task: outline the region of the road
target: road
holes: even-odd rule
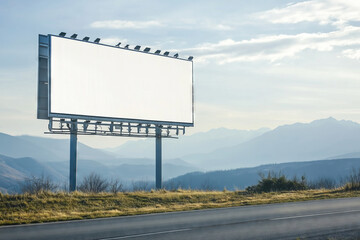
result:
[[[205,210],[165,213],[133,216],[62,222],[0,227],[0,240],[23,239],[90,239],[94,240],[141,239],[204,239],[208,240],[227,239],[294,239],[301,237],[324,236],[335,232],[350,231],[360,231],[360,198],[322,200],[302,202],[238,207]]]

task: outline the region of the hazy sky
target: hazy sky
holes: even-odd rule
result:
[[[100,36],[102,43],[116,44],[119,40],[132,46],[139,45],[180,53],[183,57],[194,55],[194,72],[196,109],[195,116],[195,127],[187,132],[191,133],[222,127],[241,129],[254,129],[262,127],[270,127],[297,122],[306,122],[316,119],[332,116],[338,119],[346,119],[360,122],[360,1],[356,0],[341,1],[335,0],[300,1],[269,0],[257,1],[147,1],[34,1],[1,0],[0,8],[0,132],[16,135],[26,134],[44,136],[43,132],[47,130],[47,121],[36,119],[37,73],[37,48],[38,34],[78,33],[79,37],[90,36],[92,40]],[[88,138],[80,137],[80,141],[96,147],[111,147],[121,144],[125,139],[105,137]]]

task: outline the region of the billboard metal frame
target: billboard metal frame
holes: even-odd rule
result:
[[[70,134],[70,166],[69,191],[76,191],[77,153],[77,135],[84,135],[114,136],[127,137],[152,137],[156,139],[155,144],[156,153],[155,154],[155,183],[156,189],[162,189],[162,138],[176,138],[180,133],[185,134],[186,127],[194,127],[194,92],[193,65],[192,56],[188,59],[178,58],[178,53],[173,57],[166,55],[162,55],[148,51],[140,51],[138,46],[134,49],[118,47],[120,44],[114,46],[103,44],[98,42],[91,42],[87,40],[82,40],[71,37],[71,38],[64,37],[66,34],[62,32],[59,36],[51,34],[45,35],[39,34],[39,41],[38,58],[39,62],[38,71],[38,95],[37,118],[49,120],[48,128],[49,132],[44,132],[47,134]],[[190,61],[192,64],[192,71],[191,75],[192,85],[192,123],[184,122],[158,121],[146,119],[136,119],[118,118],[58,113],[51,113],[51,37],[58,37],[81,42],[100,45],[108,47],[154,55],[160,57],[175,58],[182,61]]]

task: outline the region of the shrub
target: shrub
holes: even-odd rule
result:
[[[300,182],[295,176],[292,180],[287,179],[285,175],[280,173],[278,174],[272,173],[274,172],[269,172],[266,178],[264,174],[259,174],[261,178],[258,183],[257,185],[250,186],[246,188],[247,193],[248,192],[254,193],[269,192],[290,191],[304,190],[308,188],[307,187],[306,181],[304,176],[303,175]]]
[[[356,190],[360,190],[360,169],[356,170],[354,167],[348,177],[347,182],[344,186],[344,190],[349,191]]]
[[[135,191],[144,191],[151,190],[151,187],[149,182],[147,181],[142,180],[138,181],[133,181],[132,184],[132,190]]]
[[[337,187],[337,184],[335,180],[331,178],[321,178],[315,181],[311,181],[313,182],[308,183],[308,188],[311,189],[333,189]]]
[[[107,180],[103,178],[98,174],[94,173],[91,173],[91,174],[85,177],[77,189],[83,192],[88,192],[97,193],[106,191],[109,186],[109,184]]]
[[[41,177],[32,176],[31,178],[26,178],[23,183],[21,187],[21,191],[24,193],[37,194],[45,192],[54,191],[58,188],[58,185],[53,182],[48,175],[46,178],[43,174]]]
[[[119,192],[123,192],[124,190],[123,185],[119,179],[115,179],[114,181],[114,179],[110,181],[108,185],[109,185],[108,187],[108,191],[115,194]]]

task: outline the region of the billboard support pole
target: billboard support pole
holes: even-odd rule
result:
[[[158,190],[162,188],[162,145],[161,126],[157,125],[156,125],[156,185],[155,183],[157,191]]]
[[[70,192],[72,192],[76,190],[76,181],[77,161],[77,120],[72,119],[71,122],[70,143],[70,177],[69,181],[70,185],[69,188]]]

